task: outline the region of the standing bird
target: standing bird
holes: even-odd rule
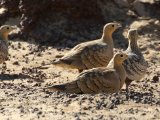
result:
[[[86,94],[93,93],[101,93],[99,92],[111,93],[118,92],[122,87],[125,81],[126,77],[126,73],[124,68],[122,64],[123,62],[127,57],[127,55],[123,53],[116,53],[109,63],[107,67],[100,67],[87,70],[84,71],[80,73],[78,77],[72,82],[64,84],[47,87],[48,90],[53,91],[60,91],[68,93],[77,93],[82,94],[82,93]]]
[[[79,72],[81,72],[86,69],[91,69],[91,68],[107,66],[110,60],[112,59],[113,55],[113,48],[114,46],[112,37],[112,33],[122,25],[118,23],[109,23],[104,26],[103,31],[102,37],[100,39],[94,40],[88,42],[84,42],[77,45],[65,55],[61,58],[53,63],[54,65],[58,65],[62,67],[75,68],[79,70]]]
[[[13,26],[8,25],[4,25],[0,27],[0,64],[4,62],[6,59],[7,61],[8,53],[8,35],[11,31],[15,29],[15,27]]]
[[[137,81],[143,78],[143,77],[146,73],[148,65],[143,56],[143,55],[140,50],[137,44],[138,34],[136,29],[132,29],[128,31],[128,37],[127,35],[129,42],[128,47],[125,52],[128,56],[128,60],[127,58],[123,63],[123,65],[126,71],[127,77],[125,81],[126,87],[126,91],[128,95],[129,90],[128,87],[133,80]]]

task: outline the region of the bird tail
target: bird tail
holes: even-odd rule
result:
[[[52,64],[60,67],[66,67],[66,65],[60,60],[56,60],[52,62]]]
[[[69,69],[67,68],[74,69],[77,67],[73,66],[65,60],[59,59],[60,60],[53,61],[52,64],[63,68],[66,68]]]
[[[61,60],[58,59],[58,60],[53,61],[52,64],[56,65],[61,64],[62,64]]]
[[[78,86],[76,81],[73,81],[73,82],[65,84],[60,85],[56,85],[48,87],[45,88],[52,92],[59,91],[69,93],[74,93],[81,94],[82,92],[80,88]]]
[[[44,88],[47,89],[52,92],[59,91],[65,91],[65,85],[54,85],[56,86],[51,86]]]

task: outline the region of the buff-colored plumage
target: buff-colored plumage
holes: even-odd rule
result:
[[[136,81],[138,81],[143,78],[143,77],[146,73],[148,65],[143,56],[143,55],[140,50],[137,44],[137,42],[138,34],[136,29],[133,29],[129,30],[128,34],[128,38],[129,42],[127,50],[126,49],[125,53],[128,54],[128,59],[125,60],[123,64],[126,71],[127,77],[125,82],[126,84],[126,90],[128,93],[128,87],[131,82],[135,80]]]
[[[8,55],[8,35],[14,28],[15,30],[15,27],[8,25],[4,25],[0,27],[0,63],[2,63],[7,59]]]
[[[68,66],[66,67],[70,68],[75,68],[79,70],[80,71],[87,69],[91,69],[91,68],[107,66],[110,60],[112,59],[113,55],[113,44],[112,33],[121,26],[119,23],[109,23],[104,26],[103,31],[102,37],[100,39],[94,40],[87,42],[81,43],[76,46],[70,51],[60,59],[56,61],[52,64],[57,65],[58,65],[62,67]]]
[[[53,91],[61,91],[69,93],[82,93],[86,94],[93,93],[101,93],[99,92],[112,93],[117,92],[120,90],[124,83],[126,78],[126,75],[124,67],[123,68],[122,63],[127,57],[127,55],[123,53],[117,53],[112,59],[110,62],[107,67],[100,67],[87,70],[86,70],[79,74],[79,76],[72,82],[60,85],[50,86],[52,87],[47,87],[48,90]]]

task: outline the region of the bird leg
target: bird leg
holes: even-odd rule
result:
[[[126,86],[126,95],[127,101],[129,98],[129,85],[131,84],[132,80],[131,80],[127,78],[126,78],[125,82]]]

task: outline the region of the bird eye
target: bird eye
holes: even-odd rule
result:
[[[120,55],[120,57],[123,57],[123,55]]]
[[[9,27],[5,28],[8,30],[9,30]]]
[[[111,26],[114,27],[114,25]]]

